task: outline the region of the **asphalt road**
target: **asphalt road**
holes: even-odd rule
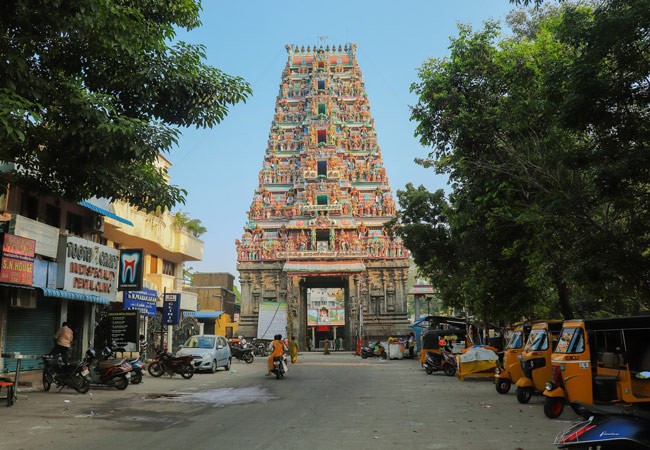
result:
[[[578,418],[568,409],[559,420],[547,420],[542,411],[543,397],[534,397],[528,405],[519,405],[513,392],[506,395],[497,394],[492,381],[484,378],[460,380],[440,374],[427,375],[415,360],[362,360],[347,352],[325,356],[320,353],[304,353],[283,380],[264,376],[266,361],[260,359],[249,365],[235,360],[230,373],[221,369],[215,374],[197,374],[189,381],[178,376],[155,379],[147,375],[144,384],[131,386],[124,391],[106,388],[94,388],[84,396],[71,390],[43,392],[40,388],[30,392],[21,392],[18,403],[9,409],[0,404],[0,449],[197,449],[369,449],[553,449],[554,435]]]

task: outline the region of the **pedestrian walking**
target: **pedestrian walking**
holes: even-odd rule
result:
[[[312,342],[311,337],[307,337],[307,347],[309,352],[313,351],[312,350]]]
[[[67,322],[63,322],[61,327],[57,331],[54,336],[56,342],[54,350],[52,353],[54,355],[61,355],[61,358],[64,364],[68,364],[68,354],[73,341],[73,330],[69,327]]]
[[[340,337],[336,337],[334,344],[335,348],[335,351],[340,351],[341,347],[341,339]]]
[[[295,337],[296,336],[292,336],[290,341],[289,342],[289,351],[291,358],[292,365],[296,363],[298,359],[298,343]]]
[[[329,355],[330,353],[330,346],[329,339],[326,338],[324,341],[324,355]]]

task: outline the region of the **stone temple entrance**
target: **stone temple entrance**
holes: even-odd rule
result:
[[[344,334],[346,349],[355,349],[357,338],[384,338],[408,333],[406,298],[406,284],[410,262],[408,252],[399,238],[390,233],[385,224],[395,216],[396,208],[377,138],[363,79],[356,57],[356,44],[342,46],[308,47],[287,46],[288,58],[281,82],[257,188],[254,193],[241,240],[236,240],[242,299],[238,332],[248,337],[258,337],[261,329],[274,329],[286,336],[295,335],[304,350],[309,332],[315,345],[323,337],[334,338],[334,332]],[[318,300],[334,305],[343,292],[343,325],[326,324],[308,320],[307,295],[334,296],[334,300]],[[281,312],[283,324],[272,324],[277,312]]]
[[[348,289],[348,277],[307,277],[300,282],[301,291],[300,298],[301,308],[304,312],[306,336],[311,339],[313,348],[323,348],[324,339],[329,339],[332,349],[337,338],[342,340],[342,348],[346,348],[350,341],[349,337],[355,334],[350,330],[351,320],[349,312]]]

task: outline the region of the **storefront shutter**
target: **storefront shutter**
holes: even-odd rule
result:
[[[38,299],[36,309],[8,308],[6,335],[4,351],[8,353],[17,352],[30,355],[42,355],[50,352],[54,344],[53,336],[58,326],[58,315],[60,307],[60,302],[53,299]],[[22,359],[21,370],[29,370],[43,368],[42,359]],[[10,371],[15,371],[16,359],[5,358],[3,362],[3,369]]]

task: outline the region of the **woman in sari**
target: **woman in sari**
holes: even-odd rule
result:
[[[291,358],[291,360],[292,364],[296,363],[298,358],[298,343],[294,335],[292,337],[289,343],[289,351]]]
[[[285,348],[284,344],[281,339],[281,335],[275,335],[273,340],[271,344],[272,351],[270,355],[267,360],[268,371],[266,376],[270,376],[273,372],[274,366],[274,357],[278,356],[282,356],[284,354]]]

